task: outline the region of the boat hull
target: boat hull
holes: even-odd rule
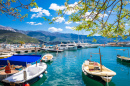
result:
[[[34,78],[31,79],[26,81],[27,82],[19,83],[13,83],[12,84],[15,84],[15,86],[24,86],[24,84],[29,83],[27,84],[32,84],[39,80],[41,78],[43,78],[39,76],[42,74],[43,75],[45,71],[42,73],[40,74]],[[11,84],[11,83],[11,82],[3,82],[1,83],[5,86],[13,86]]]
[[[82,46],[78,45],[77,48],[82,48]]]
[[[43,59],[40,61],[48,63],[46,62],[52,62],[52,58],[51,60],[43,60]]]
[[[130,60],[122,59],[117,57],[117,60],[130,63]]]
[[[72,46],[74,47],[68,47],[68,50],[77,50],[77,46]]]
[[[88,73],[83,69],[82,68],[82,72],[87,76],[92,79],[96,80],[96,81],[104,83],[109,82],[111,81],[112,77],[101,76],[93,75]]]

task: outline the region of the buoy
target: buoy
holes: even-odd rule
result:
[[[40,78],[44,77],[43,76],[42,73],[39,77]]]
[[[47,74],[47,71],[45,71],[45,74]]]
[[[27,83],[23,86],[31,86],[29,85],[31,84]]]

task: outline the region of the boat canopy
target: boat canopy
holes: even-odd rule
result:
[[[26,66],[27,63],[31,63],[36,61],[40,59],[41,57],[41,55],[14,55],[12,56],[7,58],[1,59],[0,60],[0,65],[7,65],[7,60],[9,60],[10,64],[13,65],[19,65]]]

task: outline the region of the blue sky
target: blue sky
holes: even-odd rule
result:
[[[31,8],[30,11],[28,10],[29,11],[22,9],[22,14],[24,13],[28,13],[28,18],[25,18],[24,21],[19,21],[17,18],[16,21],[13,21],[13,18],[9,18],[5,15],[1,15],[0,18],[0,25],[11,27],[15,29],[22,30],[33,30],[33,31],[37,30],[41,30],[53,32],[70,33],[74,33],[78,34],[78,32],[71,29],[71,27],[76,26],[80,23],[79,22],[75,23],[67,23],[68,18],[69,14],[73,13],[71,12],[66,13],[66,15],[62,18],[61,18],[54,23],[55,24],[50,24],[46,21],[44,21],[44,19],[40,18],[44,16],[50,19],[54,18],[52,17],[56,17],[58,16],[56,12],[57,9],[64,9],[64,2],[67,0],[36,0],[37,3],[39,7],[38,9],[36,8]],[[72,5],[75,4],[75,3],[80,0],[71,0],[68,2]],[[80,31],[79,34],[87,35],[90,32]],[[113,19],[112,17],[111,21]]]

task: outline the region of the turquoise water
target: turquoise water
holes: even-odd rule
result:
[[[65,51],[57,54],[55,53],[51,53],[49,54],[53,54],[54,57],[53,62],[48,64],[47,72],[49,73],[45,74],[44,75],[40,80],[30,86],[71,86],[104,86],[101,83],[91,79],[86,76],[82,73],[82,65],[84,61],[90,58],[90,53],[97,53],[99,52],[99,48],[89,48],[87,49],[80,49],[76,51]],[[117,75],[113,77],[111,83],[110,81],[109,86],[130,86],[130,64],[126,63],[124,63],[117,61],[116,56],[118,54],[126,56],[128,56],[128,52],[126,51],[117,51],[117,54],[115,49],[125,49],[128,47],[100,47],[101,53],[103,55],[102,60],[102,64],[108,68],[116,72],[117,74]],[[93,61],[100,62],[100,58],[98,54],[93,54],[91,60]],[[43,52],[39,52],[36,54],[39,54],[44,55],[48,53]],[[33,54],[32,52],[31,54]],[[130,48],[129,49],[130,51]]]

